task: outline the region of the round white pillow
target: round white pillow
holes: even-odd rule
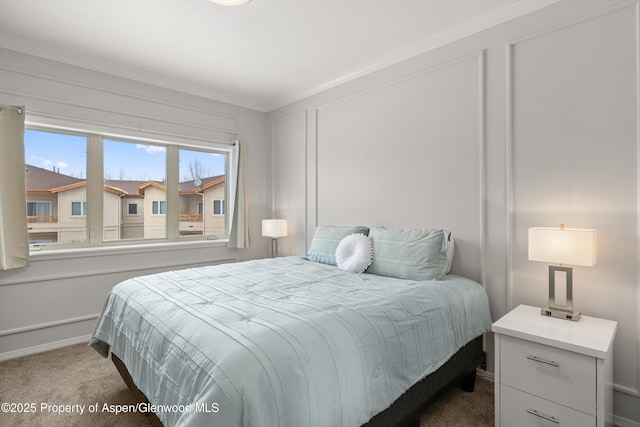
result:
[[[373,246],[369,237],[363,234],[352,234],[343,238],[338,245],[336,251],[336,260],[338,268],[344,271],[355,273],[363,273],[369,266],[373,259]]]

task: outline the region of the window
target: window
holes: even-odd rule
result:
[[[103,141],[104,180],[105,188],[103,194],[104,217],[103,224],[104,241],[139,239],[158,239],[167,237],[167,220],[159,215],[166,215],[166,178],[167,150],[166,146],[122,140],[107,139]],[[130,201],[144,198],[146,204],[153,203],[146,212],[151,212],[151,215],[139,217],[131,216]],[[126,214],[122,213],[124,207],[130,205]]]
[[[53,222],[54,217],[51,216],[51,202],[39,202],[27,201],[27,212],[28,222]]]
[[[224,200],[213,199],[213,215],[224,215],[225,213],[225,209]]]
[[[74,216],[86,216],[86,202],[72,202],[71,211],[71,215]]]
[[[86,218],[81,220],[77,217],[86,214],[86,209],[82,204],[86,203],[87,157],[88,136],[69,133],[54,132],[32,129],[27,129],[24,134],[25,156],[25,179],[27,198],[27,214],[29,225],[29,245],[75,244],[87,242]]]
[[[179,172],[180,178],[179,187],[180,221],[179,228],[181,236],[196,235],[216,236],[225,234],[227,223],[224,210],[224,202],[226,183],[227,156],[219,153],[187,149],[179,149]],[[211,206],[211,210],[205,211],[205,206]]]
[[[225,214],[226,175],[230,148],[220,144],[213,148],[201,142],[190,142],[189,149],[172,141],[154,141],[107,137],[94,133],[68,132],[38,127],[25,130],[25,174],[27,186],[27,201],[26,212],[29,223],[29,238],[33,245],[52,249],[81,244],[85,246],[114,245],[126,241],[141,242],[177,241],[182,238],[214,237],[225,239],[228,234],[228,224]],[[176,234],[167,230],[180,230]]]
[[[152,214],[157,215],[165,215],[166,213],[166,201],[153,201],[152,204]]]

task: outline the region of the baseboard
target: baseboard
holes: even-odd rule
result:
[[[482,378],[491,382],[494,382],[494,373],[485,370],[480,368],[479,367],[476,371],[476,375],[481,378]]]
[[[90,333],[89,335],[80,336],[68,339],[53,342],[8,352],[0,353],[0,362],[20,357],[40,353],[81,343],[88,343],[91,337]]]
[[[630,420],[614,415],[613,418],[613,425],[617,427],[640,427],[640,423]]]

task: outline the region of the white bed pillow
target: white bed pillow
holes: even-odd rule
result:
[[[336,260],[338,268],[341,270],[354,273],[363,273],[369,266],[373,259],[373,246],[369,237],[364,234],[352,234],[345,237],[341,240],[336,249]]]

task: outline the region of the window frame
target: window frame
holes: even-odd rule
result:
[[[152,210],[151,214],[157,216],[165,216],[166,214],[167,206],[166,208],[167,203],[166,200],[152,200],[151,204],[152,208]]]
[[[227,244],[229,237],[229,217],[225,217],[224,234],[214,235],[179,235],[179,198],[178,153],[181,148],[192,149],[226,156],[224,176],[224,194],[231,194],[231,184],[233,180],[229,178],[231,154],[234,141],[195,139],[185,136],[168,135],[160,139],[118,134],[101,131],[81,130],[75,128],[42,124],[27,121],[24,129],[81,136],[87,137],[86,176],[86,185],[87,199],[85,205],[87,238],[80,242],[58,242],[50,245],[30,247],[30,253],[42,256],[39,252],[54,254],[72,253],[76,250],[117,248],[122,247],[140,248],[170,245],[195,245],[206,244],[212,246],[222,246]],[[166,238],[138,238],[115,240],[105,240],[103,234],[104,223],[103,218],[104,201],[103,196],[103,179],[104,172],[103,141],[107,139],[133,143],[161,145],[167,148],[166,165],[165,214],[156,214],[166,217]],[[96,207],[87,212],[86,208],[89,204]],[[129,216],[140,216],[139,208],[137,213]]]
[[[213,199],[212,202],[212,216],[225,216],[226,214],[226,206],[225,199]],[[221,213],[216,213],[216,202],[219,202],[221,209],[220,208]]]
[[[35,204],[36,208],[36,213],[38,210],[38,204],[48,205],[48,209],[47,210],[49,213],[48,217],[49,216],[53,216],[51,215],[52,209],[52,204],[50,201],[32,200],[28,200],[28,198],[26,204],[27,202],[26,210],[27,216],[32,216],[28,214],[28,207],[29,203],[31,203]],[[39,215],[33,215],[36,216],[41,216]]]
[[[86,209],[87,205],[86,201],[71,201],[71,215],[70,215],[72,218],[77,217],[86,217]],[[75,204],[80,204],[80,214],[74,214],[73,211],[73,205]]]

